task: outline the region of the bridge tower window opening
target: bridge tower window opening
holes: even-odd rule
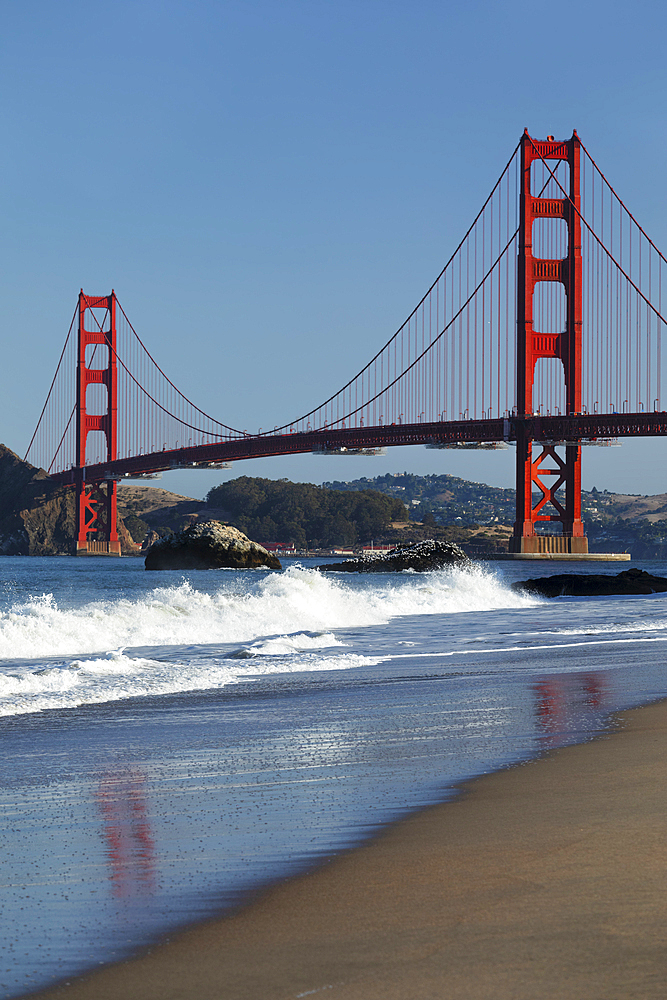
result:
[[[567,222],[562,218],[538,218],[533,221],[532,234],[532,253],[534,258],[546,260],[564,260],[568,253],[568,231]]]
[[[88,307],[86,310],[86,332],[93,333],[91,332],[109,333],[111,328],[111,309],[106,305],[99,307]]]
[[[88,415],[101,416],[108,414],[108,391],[107,386],[101,383],[91,383],[86,388],[85,410]],[[100,461],[105,460],[100,451]]]
[[[569,193],[571,186],[571,176],[570,165],[567,159],[562,159],[560,155],[549,155],[541,151],[541,157],[532,160],[530,164],[530,195],[534,198],[546,199],[550,202],[563,201],[563,190]],[[547,204],[541,207],[547,217],[558,217],[562,211],[561,205]],[[571,139],[566,143],[553,143],[555,153],[568,155],[567,146]],[[546,141],[539,146],[548,146]]]
[[[84,364],[87,369],[93,371],[103,371],[109,368],[109,348],[103,344],[97,343],[94,343],[85,345],[85,355]]]
[[[538,281],[534,288],[532,306],[532,325],[534,333],[548,334],[557,336],[565,332],[567,320],[567,299],[564,285],[559,281]],[[547,350],[551,353],[559,346],[545,339],[544,345],[538,348],[540,351]]]
[[[94,430],[88,433],[86,444],[86,465],[102,463],[106,460],[107,446],[106,434],[102,431]]]
[[[542,357],[536,360],[534,375],[533,413],[548,416],[559,414],[563,412],[565,405],[565,384],[563,363],[560,358]]]

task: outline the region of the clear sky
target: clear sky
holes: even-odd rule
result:
[[[3,362],[0,372],[0,440],[23,455],[47,391],[81,286],[91,295],[115,290],[134,326],[169,376],[206,411],[234,426],[255,430],[286,422],[337,390],[403,322],[460,240],[526,126],[534,136],[579,134],[629,207],[663,252],[667,249],[666,164],[667,5],[662,2],[523,2],[351,0],[113,0],[0,0],[1,135],[0,298]],[[171,473],[160,485],[198,497],[226,477],[246,474],[317,482],[406,470],[453,474],[505,486],[514,485],[514,451],[459,455],[406,447],[375,459],[301,457],[237,463],[229,473]],[[583,486],[642,493],[667,492],[667,442],[625,442],[621,449],[585,449]]]

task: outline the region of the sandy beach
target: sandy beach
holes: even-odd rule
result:
[[[534,762],[482,777],[467,786],[459,800],[430,808],[396,824],[362,846],[337,857],[313,873],[278,884],[236,914],[189,929],[139,957],[33,996],[76,1000],[277,1000],[321,994],[351,1000],[434,998],[492,1000],[656,998],[665,996],[667,953],[665,948],[666,876],[667,702],[621,714],[612,733],[589,743],[562,749]]]

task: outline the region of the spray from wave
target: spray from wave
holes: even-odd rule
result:
[[[532,598],[513,593],[494,576],[480,568],[420,575],[412,574],[358,588],[314,571],[293,567],[283,573],[264,577],[241,588],[237,577],[228,584],[224,579],[214,595],[197,590],[187,581],[175,586],[156,588],[140,598],[88,602],[76,608],[62,609],[50,594],[17,604],[0,614],[0,659],[93,653],[122,647],[247,642],[262,636],[382,624],[399,615],[409,615],[479,611],[536,604]]]
[[[378,661],[336,649],[343,645],[331,630],[357,628],[385,623],[400,615],[443,614],[530,605],[536,600],[510,592],[496,577],[481,568],[420,575],[406,574],[391,580],[357,580],[354,584],[294,566],[283,573],[266,576],[221,574],[219,587],[212,593],[198,590],[185,580],[176,586],[159,587],[133,600],[125,598],[86,602],[77,607],[61,608],[51,594],[16,603],[0,614],[0,658],[15,661],[0,671],[0,714],[14,714],[126,698],[224,687],[252,674],[354,667]]]

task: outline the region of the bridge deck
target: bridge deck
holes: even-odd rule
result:
[[[423,445],[442,447],[516,441],[518,427],[523,427],[527,437],[537,442],[559,443],[602,440],[622,437],[667,436],[667,412],[587,414],[573,416],[540,416],[409,424],[394,424],[277,435],[267,434],[235,438],[210,444],[163,451],[85,466],[85,480],[89,482],[138,476],[181,468],[202,468],[224,462],[293,454],[338,452],[342,449],[353,451],[385,447]],[[76,469],[71,469],[52,475],[54,481],[71,485],[76,479]]]

